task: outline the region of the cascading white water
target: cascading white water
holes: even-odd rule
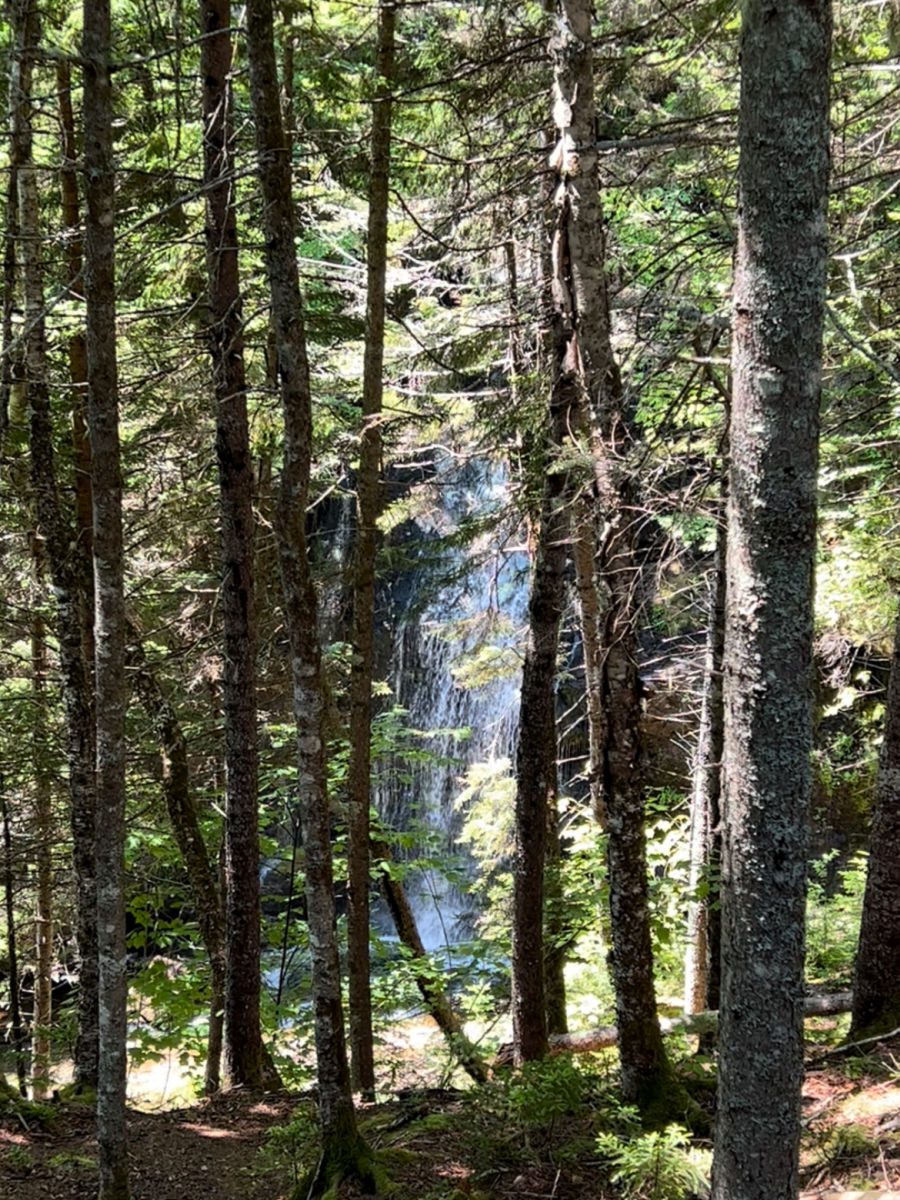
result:
[[[421,732],[421,754],[381,765],[375,799],[383,819],[395,828],[423,825],[442,854],[452,854],[458,817],[454,805],[468,768],[476,763],[499,763],[513,758],[518,720],[521,677],[521,655],[526,629],[528,589],[528,556],[523,550],[500,547],[495,528],[462,547],[448,548],[442,575],[447,580],[425,604],[395,626],[389,680],[395,703],[407,711],[408,728]],[[500,464],[485,460],[460,467],[448,457],[428,486],[436,499],[426,522],[418,522],[423,538],[447,537],[454,534],[463,520],[504,508],[507,475]],[[406,882],[426,949],[450,945],[464,934],[466,898],[437,867],[414,871]]]

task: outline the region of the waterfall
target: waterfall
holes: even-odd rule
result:
[[[529,563],[524,549],[505,547],[491,516],[506,506],[506,472],[500,463],[485,459],[460,466],[448,455],[427,485],[432,502],[427,517],[416,520],[416,535],[430,545],[442,544],[438,584],[426,576],[400,589],[403,600],[392,608],[387,623],[391,645],[388,676],[393,702],[402,708],[420,753],[394,755],[379,764],[376,776],[376,803],[382,819],[396,829],[424,826],[429,840],[442,856],[455,854],[459,815],[454,806],[468,768],[477,762],[499,766],[513,759],[518,720],[522,648],[526,631]],[[427,866],[412,873],[406,882],[425,946],[430,950],[451,944],[466,933],[466,896],[436,867]],[[485,527],[465,544],[457,535],[474,518]]]

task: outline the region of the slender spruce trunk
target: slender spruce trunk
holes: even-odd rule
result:
[[[640,763],[641,695],[637,667],[637,630],[640,571],[636,545],[638,507],[625,458],[630,441],[620,378],[612,348],[595,134],[591,9],[590,0],[559,0],[557,29],[549,44],[554,71],[553,121],[558,139],[550,160],[558,181],[554,202],[558,212],[552,252],[554,323],[559,370],[578,394],[582,424],[589,428],[597,522],[595,570],[604,601],[598,633],[600,646],[598,690],[602,722],[591,757],[606,814],[612,947],[609,962],[615,991],[623,1091],[652,1119],[657,1119],[670,1101],[671,1079],[656,1011],[643,814],[643,786]]]
[[[367,270],[367,299],[359,463],[357,475],[357,525],[353,569],[353,650],[350,685],[350,753],[348,773],[348,952],[351,1067],[354,1088],[371,1095],[375,1086],[370,975],[369,929],[372,688],[374,665],[375,566],[378,538],[376,522],[381,508],[381,411],[382,407],[391,132],[394,65],[396,0],[379,0],[376,60],[376,86],[373,105],[366,250]]]
[[[41,595],[36,593],[31,632],[33,715],[32,724],[32,760],[34,777],[35,892],[35,994],[32,1041],[32,1093],[35,1100],[45,1099],[49,1093],[52,1010],[53,919],[53,878],[52,855],[53,840],[52,801],[52,779],[48,769],[49,732],[47,682],[49,669],[46,625],[41,608]],[[42,586],[43,571],[42,552],[39,540],[35,537],[33,551],[37,592]]]
[[[92,703],[94,646],[93,609],[91,454],[86,419],[87,375],[87,350],[84,330],[78,325],[67,339],[67,351],[71,400],[72,444],[75,475],[75,524],[78,549],[76,568],[79,575],[85,660],[90,698]],[[71,71],[68,61],[61,59],[57,64],[57,91],[61,146],[61,164],[59,172],[62,220],[65,233],[65,258],[69,299],[84,305],[83,246],[77,170],[78,153],[72,99]]]
[[[819,413],[827,246],[826,215],[829,179],[829,75],[831,16],[829,0],[744,0],[742,7],[738,242],[734,285],[726,617],[722,905],[723,966],[719,1037],[719,1094],[712,1181],[713,1200],[792,1200],[797,1196],[803,1044],[802,1037],[806,831],[810,786],[813,601]]]
[[[900,673],[900,620],[898,616],[894,637],[894,646],[885,715],[885,724],[876,782],[867,876],[853,987],[853,1012],[850,1038],[890,1031],[900,1026],[900,852]]]
[[[27,1097],[27,1073],[25,1047],[26,1038],[23,1026],[20,1005],[20,977],[18,965],[18,952],[17,929],[15,917],[15,884],[13,844],[5,777],[0,773],[0,815],[2,819],[4,912],[6,923],[10,999],[10,1026],[11,1042],[19,1093],[23,1097]]]
[[[371,1156],[357,1129],[346,1050],[334,902],[330,813],[325,760],[324,697],[316,599],[305,540],[312,446],[312,394],[296,253],[290,162],[286,152],[279,101],[271,0],[249,0],[246,11],[251,100],[255,127],[259,177],[264,205],[265,255],[272,310],[284,424],[284,451],[276,521],[285,618],[290,647],[297,740],[298,785],[305,864],[305,887],[312,958],[314,1021],[322,1156],[311,1191],[324,1191],[335,1176],[350,1175],[360,1178],[366,1186],[373,1185]]]
[[[546,822],[547,826],[543,868],[544,918],[543,943],[544,980],[543,987],[547,1034],[562,1034],[568,1030],[564,969],[569,946],[566,924],[562,879],[562,856],[559,824],[557,759],[558,751],[554,714],[554,728],[544,748],[553,754],[553,762],[547,765],[547,775],[552,784],[547,797]],[[516,241],[511,237],[504,242],[510,328],[508,350],[510,365],[510,400],[516,407],[520,400],[520,384],[527,371],[522,341],[522,319]],[[550,287],[549,256],[539,254],[536,258],[541,285],[541,305],[546,305]],[[526,514],[526,542],[530,546],[539,544],[542,530],[540,519],[535,524],[530,514]],[[524,429],[519,432],[519,451],[523,465],[529,454],[528,445],[533,435],[530,430]],[[549,196],[544,186],[544,205],[536,223],[543,230]],[[548,455],[553,456],[560,449],[553,444],[553,430],[547,430]],[[557,622],[556,637],[557,648],[551,652],[555,671],[560,628]],[[570,480],[566,474],[563,491],[572,492]],[[555,368],[552,352],[548,355],[551,373]],[[561,614],[564,595],[561,591],[558,600]],[[554,682],[550,678],[546,683],[555,694]],[[560,576],[560,585],[564,588],[564,577]],[[560,566],[565,571],[565,559]]]
[[[11,85],[13,156],[18,187],[18,228],[20,232],[25,321],[24,375],[27,389],[31,480],[39,535],[45,544],[57,609],[56,625],[66,717],[66,747],[76,892],[76,931],[80,958],[79,1024],[74,1063],[76,1086],[94,1090],[98,1075],[98,960],[95,867],[95,824],[94,737],[88,673],[82,636],[84,624],[84,600],[70,522],[59,498],[49,392],[41,229],[37,174],[32,153],[31,86],[33,58],[39,37],[37,10],[32,0],[17,0],[14,11],[17,42]]]
[[[260,1025],[260,929],[257,707],[256,702],[256,623],[254,573],[253,467],[250,449],[243,343],[243,326],[238,257],[230,73],[232,56],[230,0],[201,0],[201,75],[203,82],[203,133],[209,317],[208,341],[212,357],[216,412],[216,447],[219,477],[224,639],[223,701],[224,705],[226,784],[226,922],[225,1073],[228,1084],[261,1087],[263,1080],[263,1048]]]
[[[528,640],[524,659],[516,759],[515,838],[513,869],[512,973],[514,1058],[517,1064],[546,1056],[548,1043],[544,924],[546,854],[551,810],[556,813],[557,763],[555,687],[560,624],[564,600],[567,542],[569,527],[567,472],[549,469],[552,461],[564,443],[572,421],[572,405],[578,401],[567,372],[557,370],[550,399],[547,438],[547,457],[529,602]]]
[[[85,287],[87,315],[88,423],[91,443],[95,598],[96,773],[97,801],[96,837],[97,901],[100,980],[98,1122],[100,1200],[128,1200],[125,1092],[126,1076],[126,1005],[124,879],[125,804],[125,626],[122,507],[116,342],[115,239],[115,187],[112,138],[111,21],[109,0],[85,0],[83,11],[84,159],[87,208],[85,251]]]
[[[721,772],[724,730],[723,675],[726,582],[726,545],[727,539],[724,504],[727,500],[727,485],[723,477],[721,510],[717,515],[715,558],[709,591],[710,595],[700,717],[692,783],[689,890],[685,963],[684,1011],[689,1014],[718,1008],[720,969],[720,916],[718,880],[721,857]]]
[[[77,553],[71,556],[81,620],[81,663],[75,657],[75,627],[69,633],[75,685],[67,685],[66,694],[73,696],[74,724],[69,761],[70,808],[76,890],[76,928],[80,961],[78,1003],[78,1032],[75,1051],[74,1072],[76,1089],[96,1089],[98,1066],[99,977],[94,843],[96,798],[95,777],[96,735],[93,680],[95,656],[91,453],[87,425],[87,350],[84,330],[77,326],[68,338],[67,347],[71,401],[71,426],[75,482],[74,512]],[[62,159],[59,173],[67,280],[70,299],[84,303],[83,246],[77,171],[77,143],[71,95],[71,71],[67,60],[57,62],[57,87]],[[77,752],[78,768],[73,771],[72,760]],[[64,672],[69,677],[61,647]]]

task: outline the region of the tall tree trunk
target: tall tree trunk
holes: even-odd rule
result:
[[[86,420],[87,356],[84,330],[77,326],[68,338],[67,347],[71,393],[72,439],[75,474],[75,523],[79,549],[78,559],[86,667],[90,693],[93,685],[92,676],[94,653],[93,610],[91,456]],[[62,160],[59,172],[62,216],[65,238],[66,273],[70,299],[84,303],[83,250],[77,168],[77,146],[71,94],[71,70],[67,60],[61,58],[57,64],[57,88]]]
[[[892,664],[885,715],[885,724],[876,784],[870,841],[868,869],[855,971],[851,1038],[892,1030],[900,1025],[900,851],[900,681],[900,619],[899,615],[895,628]]]
[[[578,402],[567,373],[558,369],[553,382],[547,436],[547,458],[529,603],[529,629],[523,669],[516,761],[515,840],[513,868],[512,975],[514,1056],[517,1063],[545,1057],[548,1047],[544,931],[545,865],[550,812],[556,808],[557,762],[555,684],[569,524],[567,472],[550,469],[552,458],[562,447],[572,422],[572,402]]]
[[[72,556],[81,622],[81,664],[73,658],[76,686],[66,685],[74,698],[75,730],[69,733],[74,746],[70,753],[70,804],[76,891],[76,919],[80,961],[78,1004],[78,1029],[74,1068],[76,1088],[97,1088],[99,997],[95,865],[94,856],[96,731],[93,690],[93,676],[95,656],[91,452],[86,420],[87,378],[87,349],[84,331],[77,327],[68,338],[67,350],[71,391],[72,439],[75,474],[75,529],[79,553]],[[84,300],[83,249],[78,187],[76,134],[71,96],[71,73],[68,61],[61,59],[57,65],[57,90],[60,121],[62,162],[59,173],[68,285],[71,299]],[[75,656],[74,614],[67,639]],[[74,752],[78,751],[78,770],[73,772],[71,763]]]
[[[225,1076],[229,1084],[260,1087],[263,1081],[263,1047],[260,1026],[260,925],[256,676],[256,620],[254,578],[253,470],[249,439],[236,216],[230,72],[232,59],[230,0],[201,0],[203,110],[208,290],[210,321],[208,337],[212,357],[216,408],[216,447],[219,473],[224,637],[224,705],[226,782],[226,919]]]
[[[26,1058],[24,1050],[25,1038],[20,1007],[20,979],[18,967],[18,951],[15,915],[15,882],[13,862],[12,834],[6,790],[6,778],[0,774],[0,817],[2,817],[3,853],[4,912],[6,923],[10,1002],[10,1019],[11,1041],[19,1092],[22,1097],[27,1096],[27,1081]]]
[[[100,1200],[127,1200],[128,1186],[125,1110],[126,1060],[126,1010],[124,868],[125,814],[125,727],[126,693],[124,667],[125,633],[122,509],[116,342],[115,243],[115,201],[110,64],[111,24],[109,0],[85,0],[83,9],[84,155],[87,208],[85,251],[85,288],[87,307],[88,422],[91,442],[95,597],[96,766],[97,778],[96,852],[100,982],[98,1124]]]
[[[32,725],[35,808],[34,813],[36,884],[35,930],[35,997],[32,1042],[32,1091],[35,1099],[40,1100],[48,1096],[50,1079],[50,1041],[52,1018],[53,911],[52,828],[52,782],[47,766],[49,732],[48,727],[47,694],[48,659],[45,621],[40,610],[41,597],[36,594],[32,626],[32,690],[34,703]],[[43,574],[42,551],[39,540],[35,537],[33,554],[37,587],[40,588]]]
[[[797,1196],[802,1039],[806,827],[810,785],[812,636],[818,440],[829,167],[829,70],[831,19],[829,0],[744,0],[742,8],[738,241],[733,302],[733,388],[728,515],[722,904],[723,969],[719,1035],[720,1069],[712,1187],[714,1200],[787,1200]]]
[[[372,687],[374,664],[375,560],[377,549],[377,518],[380,510],[381,434],[390,163],[396,0],[380,0],[376,58],[376,80],[371,133],[371,161],[368,194],[366,333],[363,372],[360,453],[357,477],[357,520],[353,589],[353,653],[350,684],[350,753],[348,775],[348,953],[351,1065],[354,1088],[371,1095],[375,1086],[370,976],[369,929]]]
[[[333,1177],[348,1174],[361,1178],[366,1186],[373,1185],[371,1156],[358,1132],[352,1096],[343,1020],[339,955],[336,930],[324,736],[324,699],[316,601],[306,543],[306,523],[312,443],[312,410],[310,380],[295,243],[295,228],[291,189],[291,166],[285,150],[276,71],[271,0],[249,0],[246,11],[250,83],[265,220],[266,262],[272,307],[284,425],[284,454],[276,521],[285,618],[290,646],[297,739],[298,784],[305,863],[305,886],[313,968],[313,992],[319,1112],[323,1154],[312,1191],[322,1190]]]
[[[15,9],[17,52],[14,58],[11,98],[13,117],[13,157],[16,167],[26,321],[25,356],[31,459],[31,479],[40,536],[44,539],[57,606],[57,632],[66,716],[66,745],[76,890],[76,929],[80,959],[79,1026],[74,1065],[77,1087],[95,1089],[98,1076],[98,969],[96,891],[94,855],[95,819],[94,738],[89,682],[83,642],[84,598],[72,545],[71,524],[59,500],[49,391],[38,183],[32,155],[31,90],[32,56],[39,39],[37,11],[31,0],[18,0]]]
[[[560,0],[558,28],[550,43],[554,70],[554,121],[558,140],[550,160],[558,179],[555,201],[558,211],[553,243],[554,328],[560,372],[578,394],[584,423],[589,425],[600,533],[596,539],[596,570],[604,597],[600,631],[599,693],[604,725],[598,730],[595,769],[606,813],[612,946],[610,961],[616,1001],[623,1092],[654,1119],[667,1109],[671,1081],[656,1010],[649,912],[640,751],[641,700],[636,658],[639,570],[636,548],[637,511],[631,482],[624,463],[628,434],[621,383],[612,348],[599,193],[592,58],[591,5],[588,0]]]
[[[715,560],[712,574],[700,717],[692,786],[689,894],[685,964],[684,1011],[689,1014],[718,1008],[720,970],[719,867],[721,856],[721,770],[724,733],[723,674],[726,584],[726,527],[724,506],[720,504],[717,520]],[[722,502],[727,500],[727,486],[723,479]]]
[[[219,1090],[226,974],[226,925],[215,865],[210,859],[200,827],[196,804],[192,793],[186,740],[176,711],[148,663],[139,640],[132,629],[133,640],[129,653],[135,688],[150,719],[160,745],[163,791],[169,820],[189,881],[201,935],[210,962],[211,978],[211,1007],[204,1089],[208,1096]]]

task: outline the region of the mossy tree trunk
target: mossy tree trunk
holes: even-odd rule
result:
[[[291,174],[280,111],[271,0],[249,0],[246,11],[251,100],[255,127],[259,179],[264,205],[265,255],[271,302],[284,426],[283,461],[276,522],[285,621],[290,645],[294,713],[297,726],[297,780],[305,861],[305,888],[311,951],[319,1116],[323,1147],[322,1164],[313,1183],[321,1191],[335,1176],[350,1174],[373,1186],[372,1158],[357,1128],[346,1049],[334,899],[324,734],[324,698],[317,607],[307,548],[306,521],[312,446],[312,397],[297,260]]]
[[[738,242],[734,284],[726,609],[722,909],[723,966],[719,1037],[719,1095],[712,1182],[713,1200],[792,1200],[797,1196],[803,1044],[802,1040],[806,834],[810,786],[813,596],[821,361],[827,251],[826,216],[829,176],[829,72],[831,17],[829,0],[744,0],[742,9]]]

